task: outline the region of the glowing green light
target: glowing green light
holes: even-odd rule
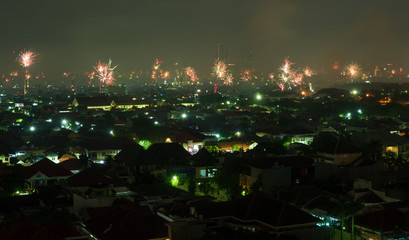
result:
[[[149,140],[141,140],[137,143],[142,146],[145,150],[149,148],[152,144]]]
[[[187,117],[187,114],[184,113],[180,116],[184,119]]]
[[[32,132],[36,130],[37,129],[33,126],[31,126],[30,128],[30,132],[31,130]]]
[[[174,175],[171,180],[170,182],[173,187],[174,187],[178,186],[179,182],[179,180],[178,176]]]
[[[262,99],[262,95],[258,93],[257,92],[256,98],[257,100],[261,100]]]

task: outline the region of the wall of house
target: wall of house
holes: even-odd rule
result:
[[[204,143],[205,142],[199,142],[187,141],[189,142],[185,143],[182,144],[185,150],[192,154],[194,154],[198,152],[202,147],[203,149]]]
[[[88,152],[88,156],[90,161],[101,161],[105,160],[107,156],[109,156],[113,157],[117,155],[121,150],[111,149],[105,149],[103,150],[89,150]]]
[[[313,142],[314,136],[308,135],[297,135],[292,137],[291,138],[291,143],[301,143],[306,145],[310,145]]]
[[[29,190],[35,189],[36,187],[43,186],[57,185],[62,184],[63,181],[69,177],[70,176],[58,177],[49,177],[39,172],[38,173],[32,176],[31,178],[27,179],[27,181],[29,184],[28,189],[29,187]]]

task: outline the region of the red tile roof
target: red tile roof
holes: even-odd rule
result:
[[[43,159],[32,165],[21,169],[21,174],[27,178],[27,179],[30,178],[39,172],[41,172],[42,173],[48,177],[67,177],[72,175],[72,173],[64,168],[55,163],[47,158],[43,158]]]
[[[81,172],[68,178],[67,181],[69,185],[73,187],[84,186],[90,186],[105,185],[109,185],[114,183],[112,179],[111,179],[91,168],[87,168]]]
[[[156,215],[153,214],[147,206],[143,207],[136,204],[128,205],[87,209],[87,211],[92,218],[85,222],[87,230],[102,240],[109,239],[129,239],[142,240],[168,237],[168,229],[165,225],[165,220]]]

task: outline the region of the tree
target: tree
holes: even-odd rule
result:
[[[406,159],[405,160],[401,154],[399,154],[399,155],[391,151],[387,151],[385,154],[384,159],[385,164],[387,168],[394,170],[398,170],[399,169],[407,162]]]
[[[89,163],[89,159],[86,154],[81,154],[79,158],[80,166],[81,164],[81,169],[83,169],[87,168]]]
[[[343,240],[344,230],[345,229],[350,230],[351,232],[351,239],[354,239],[355,237],[354,214],[362,208],[362,204],[358,202],[349,199],[343,198],[341,198],[338,203],[337,207],[334,209],[334,213],[337,218],[339,218],[341,225],[341,240]],[[347,224],[346,226],[344,225]]]
[[[376,161],[379,159],[380,159],[382,152],[382,143],[381,145],[380,141],[373,141],[372,139],[372,141],[362,147],[363,153],[365,155],[370,159],[374,161]]]
[[[237,198],[241,196],[241,188],[239,184],[239,182],[241,163],[238,158],[233,158],[235,159],[227,159],[224,163],[222,167],[218,171],[215,177],[215,182],[217,186],[218,190],[222,190],[226,191],[227,196],[229,199],[233,199]]]
[[[18,191],[24,190],[25,188],[26,182],[23,176],[15,174],[3,174],[5,175],[0,175],[0,196],[10,196]]]
[[[189,176],[186,181],[185,184],[186,184],[186,188],[189,193],[194,194],[196,190],[196,184],[195,180],[193,176]]]

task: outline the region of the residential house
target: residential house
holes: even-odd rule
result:
[[[94,162],[97,163],[104,163],[107,157],[114,157],[125,147],[131,143],[132,143],[132,141],[124,138],[105,138],[103,139],[97,139],[89,141],[84,144],[84,147],[86,150],[89,160]]]
[[[69,159],[60,162],[59,165],[68,170],[71,171],[72,174],[76,174],[80,172],[81,167],[82,167],[79,159],[75,158],[67,158]]]
[[[88,168],[72,176],[66,180],[68,184],[69,189],[73,192],[73,208],[76,213],[78,213],[83,209],[89,207],[94,207],[111,206],[114,201],[119,198],[124,198],[133,203],[133,199],[129,190],[126,186],[126,182],[116,178],[109,177],[104,174],[100,173],[97,169],[92,168]]]
[[[253,233],[265,233],[277,237],[284,233],[293,235],[300,239],[318,239],[322,238],[322,233],[316,224],[322,221],[286,202],[276,200],[262,192],[255,192],[244,197],[231,201],[206,203],[196,205],[192,211],[207,224],[207,228],[217,232],[217,229],[226,228],[238,231]]]
[[[52,151],[45,151],[44,154],[45,158],[46,158],[52,161],[57,164],[60,162],[58,154]]]
[[[239,140],[237,139],[238,140],[220,141],[217,144],[219,150],[226,152],[241,151],[245,151],[253,149],[257,144],[256,142],[250,141]]]
[[[146,151],[145,157],[145,161],[149,161],[152,163],[156,164],[156,168],[166,168],[169,170],[179,168],[184,168],[189,165],[189,161],[191,156],[180,144],[176,143],[157,143],[151,145]]]
[[[362,151],[358,148],[351,144],[341,140],[336,141],[328,144],[316,150],[316,154],[319,160],[328,163],[335,165],[346,165],[351,164],[362,156]]]
[[[384,131],[374,130],[366,132],[362,132],[353,134],[352,139],[354,143],[360,146],[376,142],[380,144],[381,150],[384,154],[387,152],[393,152],[396,156],[401,155],[406,159],[409,158],[409,139],[405,137],[401,136],[397,134],[391,134],[390,132]]]
[[[205,143],[204,142],[205,136],[202,136],[198,134],[193,134],[186,132],[179,132],[179,133],[169,137],[168,142],[172,142],[181,144],[184,148],[187,151],[192,154],[198,153],[197,152],[201,149],[202,149]]]
[[[45,186],[60,185],[68,178],[73,174],[69,171],[50,160],[44,157],[43,159],[30,166],[22,168],[20,172],[25,178],[28,183],[28,190],[34,189],[38,187]]]
[[[289,139],[290,143],[301,143],[306,145],[310,145],[313,142],[314,138],[316,135],[313,130],[304,126],[298,126],[296,127],[295,127],[283,132],[283,137],[287,137]]]
[[[84,221],[85,227],[84,228],[94,236],[101,240],[120,239],[151,240],[170,240],[169,231],[164,219],[152,213],[148,206],[140,206],[136,204],[132,204],[130,205],[112,206],[108,207],[88,208],[84,210],[85,223]]]
[[[201,148],[196,154],[192,156],[192,166],[196,169],[195,172],[195,177],[197,180],[202,179],[206,179],[213,178],[216,174],[220,166],[217,159],[210,153],[204,148]]]
[[[269,191],[278,186],[289,186],[310,183],[314,180],[314,172],[313,159],[302,156],[283,156],[281,157],[270,157],[251,159],[246,165],[243,172],[240,175],[240,185],[245,189],[249,189],[251,185],[258,181],[260,181],[263,191]]]

